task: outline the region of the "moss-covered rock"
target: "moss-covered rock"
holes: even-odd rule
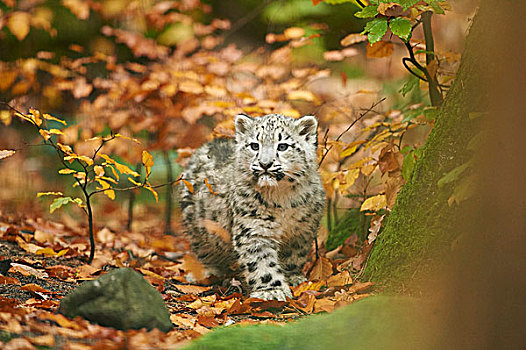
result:
[[[166,332],[172,328],[169,313],[159,292],[152,287],[143,277],[132,269],[122,268],[110,272],[95,280],[85,282],[62,300],[59,311],[66,316],[72,318],[76,316],[80,316],[92,322],[122,330],[145,328],[149,330],[156,328]]]
[[[424,327],[430,323],[429,315],[425,316],[426,322],[424,322],[424,313],[419,310],[420,302],[409,298],[376,296],[364,299],[353,303],[347,307],[330,314],[316,315],[283,326],[271,325],[235,326],[219,328],[193,342],[187,349],[248,349],[252,350],[267,349],[329,349],[333,350],[364,349],[432,349],[431,339],[427,337],[429,333]]]

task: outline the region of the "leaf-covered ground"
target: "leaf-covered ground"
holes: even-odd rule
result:
[[[112,232],[105,227],[96,233],[97,249],[95,260],[88,266],[86,257],[89,253],[89,241],[84,229],[71,227],[39,218],[29,219],[0,214],[0,346],[4,349],[34,348],[38,347],[82,349],[99,348],[165,348],[183,345],[219,326],[265,323],[281,324],[314,313],[329,312],[369,295],[371,283],[354,281],[348,270],[360,268],[369,247],[360,247],[352,237],[325,258],[312,258],[305,268],[310,281],[293,288],[294,298],[286,302],[270,301],[243,297],[235,280],[222,284],[210,277],[205,279],[205,271],[190,252],[186,237],[151,233],[147,235],[131,232]],[[96,278],[110,270],[124,266],[133,268],[161,293],[170,312],[174,330],[167,332],[138,330],[122,331],[100,326],[79,318],[71,320],[57,313],[60,299],[84,281]]]

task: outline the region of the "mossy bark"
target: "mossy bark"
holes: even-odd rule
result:
[[[499,64],[499,59],[491,48],[503,33],[493,30],[492,23],[506,22],[514,8],[513,2],[505,5],[495,0],[484,0],[481,4],[469,32],[457,77],[440,109],[437,121],[423,149],[422,157],[418,159],[411,177],[399,194],[396,204],[375,244],[365,270],[364,277],[375,281],[386,290],[396,291],[405,290],[416,292],[422,278],[432,276],[436,267],[435,261],[446,261],[451,250],[451,243],[461,232],[458,223],[461,216],[463,203],[458,206],[448,204],[448,199],[451,195],[455,184],[438,188],[437,182],[448,172],[469,160],[473,155],[467,148],[467,144],[479,130],[480,118],[470,118],[474,113],[487,111],[491,92],[490,83],[496,79],[494,67]]]

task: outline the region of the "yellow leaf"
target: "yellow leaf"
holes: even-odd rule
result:
[[[346,147],[340,154],[340,158],[344,158],[349,156],[356,152],[357,147],[361,144],[365,142],[366,141],[355,141],[346,146]]]
[[[16,11],[12,13],[7,22],[7,26],[13,35],[15,35],[19,41],[23,40],[27,35],[29,33],[31,16],[25,12]]]
[[[153,189],[149,183],[146,183],[144,186],[145,188],[151,192],[154,196],[156,200],[157,203],[158,201],[158,196],[157,192]]]
[[[66,154],[71,154],[73,153],[73,149],[68,145],[64,145],[60,143],[57,142],[57,146]]]
[[[13,113],[18,117],[31,123],[36,125],[35,121],[30,117],[18,112]]]
[[[95,165],[94,167],[94,171],[97,177],[101,177],[104,176],[105,172],[103,167],[99,165]]]
[[[109,164],[113,165],[120,173],[127,174],[131,175],[135,177],[139,177],[141,175],[136,172],[132,170],[128,167],[125,165],[121,164],[117,162],[107,155],[105,154],[100,154],[101,157],[106,160],[106,163]],[[114,172],[115,177],[118,179],[118,175]]]
[[[16,153],[16,151],[12,150],[0,150],[0,159],[8,158]]]
[[[79,19],[84,20],[88,19],[90,14],[90,10],[89,3],[85,1],[77,0],[62,0],[62,2],[63,6],[67,8]]]
[[[341,45],[344,46],[348,46],[368,40],[367,39],[367,35],[363,35],[355,33],[353,33],[344,37],[340,42]]]
[[[115,184],[119,184],[118,183],[115,179],[109,177],[103,176],[99,177],[104,180],[108,181]]]
[[[138,140],[137,139],[122,135],[118,133],[114,135],[117,138],[122,138],[130,140],[135,142],[140,145],[141,145],[141,142]]]
[[[42,117],[48,120],[51,120],[56,121],[60,123],[61,123],[66,126],[67,124],[64,120],[54,117],[49,114],[46,114],[46,113],[42,115]]]
[[[64,134],[61,130],[57,129],[50,129],[49,132],[51,134],[59,135],[63,135]]]
[[[72,169],[64,168],[65,169],[61,169],[57,172],[60,174],[69,174],[76,173],[77,171]]]
[[[42,122],[42,118],[40,113],[41,112],[35,109],[30,108],[29,111],[29,112],[32,117],[32,118],[37,126],[41,126]]]
[[[82,161],[86,163],[89,166],[93,164],[93,160],[90,158],[86,156],[76,155],[78,154],[72,154],[72,155],[64,157],[64,160],[72,162],[74,160]]]
[[[190,80],[185,80],[187,81],[182,81],[179,85],[179,90],[187,93],[198,94],[202,93],[203,91],[203,87],[198,82]]]
[[[99,178],[94,179],[102,186],[101,188],[97,188],[97,190],[103,189],[107,189],[111,187],[109,183]]]
[[[311,102],[313,102],[317,100],[317,99],[314,94],[310,91],[306,90],[295,90],[297,91],[292,91],[287,94],[287,99],[290,100],[305,100]]]
[[[289,27],[291,28],[287,28],[284,32],[285,37],[288,39],[298,39],[304,36],[305,32],[303,28],[297,27]]]
[[[154,164],[153,158],[151,154],[144,150],[143,149],[142,158],[142,162],[145,167],[146,171],[146,175],[148,178],[151,172],[151,168]]]
[[[44,129],[40,129],[39,132],[41,135],[45,140],[49,140],[51,137],[51,135],[49,131]]]
[[[360,211],[367,211],[365,210],[377,211],[379,210],[387,207],[387,200],[386,195],[378,195],[369,198],[364,201],[360,209]]]
[[[50,195],[61,196],[64,194],[61,192],[38,192],[37,195],[37,197],[45,196]]]
[[[55,256],[56,254],[54,250],[51,248],[47,247],[45,248],[39,249],[35,251],[35,254],[40,255],[51,256]]]
[[[112,200],[116,199],[115,198],[115,191],[113,190],[105,190],[103,193],[107,196]]]
[[[142,186],[142,184],[136,181],[130,177],[128,177],[128,181],[129,181],[133,184],[137,186]]]

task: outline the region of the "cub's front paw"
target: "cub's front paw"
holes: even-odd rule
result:
[[[289,288],[287,287],[288,288],[279,289],[261,290],[257,290],[251,293],[250,297],[263,299],[267,300],[271,300],[286,301],[287,297],[292,299],[292,294]]]
[[[292,276],[288,278],[288,283],[292,286],[296,286],[302,283],[307,281],[307,279],[302,275],[295,275],[297,276]]]

